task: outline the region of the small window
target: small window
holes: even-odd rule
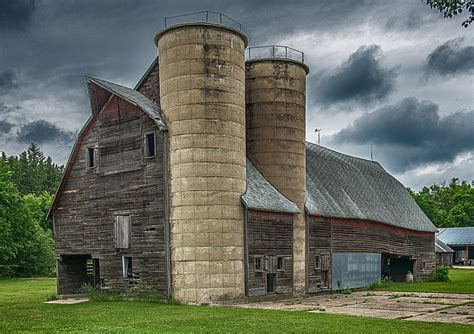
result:
[[[321,269],[321,264],[320,257],[318,254],[315,258],[315,269]]]
[[[266,270],[266,262],[264,257],[260,256],[256,257],[255,256],[254,261],[255,271],[258,272],[262,272]]]
[[[130,248],[130,242],[131,236],[130,229],[131,231],[130,215],[116,215],[115,218],[115,248],[126,249]]]
[[[426,261],[422,261],[422,271],[424,272],[426,269]]]
[[[278,258],[277,256],[277,270],[280,271],[284,271],[284,258],[283,256],[279,256]]]
[[[132,258],[130,257],[124,256],[122,257],[123,271],[123,277],[128,278],[133,278],[133,273]]]
[[[154,157],[156,154],[156,140],[155,133],[147,133],[145,137],[145,157]]]
[[[94,147],[88,147],[86,150],[86,166],[87,168],[91,168],[95,167],[95,151]]]

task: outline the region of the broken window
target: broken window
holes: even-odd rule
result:
[[[131,228],[130,215],[116,215],[115,218],[115,247],[118,248],[125,249],[130,248]]]
[[[265,257],[261,256],[256,256],[254,259],[254,263],[255,271],[258,272],[262,272],[267,270],[267,262]]]
[[[284,258],[283,256],[279,256],[278,258],[277,256],[277,270],[280,271],[284,271]]]
[[[155,133],[153,132],[145,135],[145,157],[154,157],[156,154],[156,140]]]
[[[94,147],[87,147],[85,154],[86,156],[86,166],[87,168],[91,168],[95,167],[95,151]]]
[[[133,278],[133,273],[132,258],[127,256],[123,256],[122,258],[123,270],[123,277],[128,278]]]
[[[321,268],[320,257],[318,254],[315,258],[315,269],[319,269]]]

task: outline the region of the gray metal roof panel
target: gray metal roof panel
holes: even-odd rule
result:
[[[337,152],[312,143],[307,143],[307,193],[306,209],[309,214],[332,217],[371,220],[380,222],[400,227],[414,230],[435,232],[436,228],[415,202],[403,185],[387,172],[376,162],[354,157]]]
[[[300,212],[297,206],[274,188],[263,176],[247,158],[246,168],[247,172],[247,186],[246,193],[241,196],[242,201],[246,207],[252,209],[277,212],[298,213]]]
[[[138,91],[133,89],[110,82],[100,79],[88,76],[86,80],[93,82],[107,90],[125,99],[141,108],[142,110],[152,118],[160,129],[161,130],[166,131],[167,127],[163,118],[160,111],[159,107]]]
[[[437,238],[447,245],[452,246],[458,245],[459,246],[474,246],[474,227],[459,227],[455,228],[444,228],[439,231]]]
[[[449,246],[444,243],[437,237],[436,236],[435,243],[435,252],[442,253],[453,253],[454,251]]]

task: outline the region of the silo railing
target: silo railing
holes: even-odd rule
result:
[[[287,46],[273,45],[269,45],[265,46],[248,47],[246,52],[247,60],[266,58],[277,58],[290,59],[298,61],[304,63],[304,54],[303,52]]]
[[[220,12],[212,11],[201,11],[192,13],[165,17],[164,22],[166,28],[176,25],[188,23],[198,22],[219,24],[231,27],[237,29],[240,31],[242,30],[241,23],[226,15]]]

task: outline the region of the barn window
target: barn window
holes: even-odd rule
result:
[[[95,151],[94,147],[87,147],[86,150],[85,154],[86,156],[86,166],[87,168],[91,168],[95,167]]]
[[[116,215],[115,218],[115,248],[125,249],[130,248],[131,228],[130,215]]]
[[[133,278],[133,273],[132,258],[127,256],[123,256],[122,258],[123,272],[123,277],[128,278]]]
[[[153,132],[145,135],[145,157],[154,157],[156,154],[156,137],[154,132]]]
[[[321,264],[320,257],[318,254],[315,258],[315,269],[321,269]]]
[[[278,258],[277,256],[277,270],[280,271],[284,271],[284,258],[283,256],[279,256]]]
[[[261,256],[257,256],[255,257],[254,258],[254,263],[255,271],[258,272],[262,272],[266,270],[267,270],[267,262],[265,257]]]
[[[426,261],[422,261],[422,271],[425,272],[426,268]]]

